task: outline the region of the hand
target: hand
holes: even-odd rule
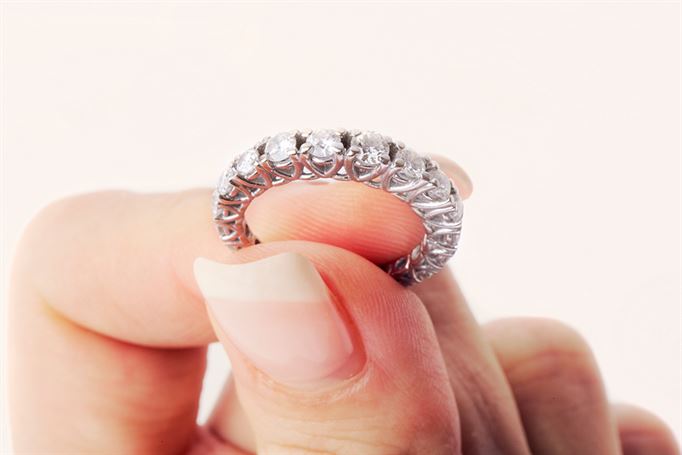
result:
[[[582,337],[559,322],[535,319],[511,319],[480,326],[473,318],[458,287],[448,270],[411,289],[401,287],[376,266],[409,251],[421,238],[423,227],[407,207],[387,194],[355,184],[292,185],[268,192],[248,209],[249,224],[264,243],[232,254],[218,240],[209,218],[209,190],[196,190],[175,194],[141,195],[119,192],[98,193],[63,200],[43,209],[26,231],[18,252],[11,281],[10,395],[14,442],[17,453],[197,453],[482,454],[679,454],[674,441],[664,424],[644,410],[609,404],[595,361]],[[218,338],[231,358],[234,374],[207,425],[199,428],[195,422],[205,363],[205,346]],[[465,197],[472,191],[468,179],[458,167],[448,163],[447,169]]]

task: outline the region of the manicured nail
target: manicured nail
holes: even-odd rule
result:
[[[214,319],[235,347],[257,367],[276,380],[285,383],[310,382],[330,377],[344,366],[353,352],[353,344],[349,331],[338,313],[320,276],[312,264],[304,256],[292,253],[283,253],[253,262],[240,264],[223,264],[199,257],[194,264],[195,278]]]

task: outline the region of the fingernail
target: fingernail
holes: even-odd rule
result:
[[[343,368],[353,354],[353,345],[350,333],[332,301],[323,281],[311,262],[301,255],[293,253],[284,253],[252,262],[239,264],[223,264],[203,258],[196,259],[194,266],[195,278],[214,319],[234,346],[250,360],[252,364],[277,381],[285,383],[310,382],[327,378]]]

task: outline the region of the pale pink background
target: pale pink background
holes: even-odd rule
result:
[[[446,153],[468,169],[475,183],[475,194],[466,206],[464,234],[455,265],[474,310],[482,321],[513,315],[535,315],[562,319],[582,331],[595,350],[611,397],[647,406],[664,417],[680,435],[681,334],[680,330],[680,6],[674,2],[643,3],[468,3],[430,5],[294,4],[246,6],[211,3],[42,3],[2,4],[2,178],[3,306],[7,263],[22,228],[48,201],[70,193],[115,187],[142,190],[172,190],[198,185],[212,185],[229,156],[268,134],[292,128],[321,127],[373,128],[403,140],[419,151]],[[205,416],[229,367],[220,349],[213,349],[201,415]]]

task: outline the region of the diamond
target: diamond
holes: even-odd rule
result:
[[[213,218],[216,219],[220,217],[222,213],[222,210],[219,204],[219,190],[217,190],[212,193],[212,210]]]
[[[248,177],[255,172],[258,162],[258,151],[254,149],[249,149],[241,154],[237,159],[235,166],[235,168],[239,175],[244,177]]]
[[[294,133],[288,132],[283,133],[279,133],[268,140],[265,149],[265,153],[269,160],[274,163],[281,163],[287,161],[290,155],[296,153],[296,138]]]
[[[405,164],[404,168],[400,171],[400,175],[408,179],[413,179],[421,176],[426,168],[426,162],[424,158],[412,150],[410,149],[403,149],[397,152],[396,157],[402,159]]]
[[[437,200],[446,200],[449,196],[451,188],[451,182],[447,175],[438,169],[434,169],[433,171],[429,172],[429,176],[435,183],[436,187],[428,192],[429,196]]]
[[[387,142],[382,135],[375,132],[366,132],[352,138],[351,144],[360,147],[362,150],[358,157],[358,162],[363,165],[370,166],[379,165],[384,157],[389,158],[389,147]]]
[[[458,213],[455,210],[447,212],[431,217],[428,221],[437,224],[444,224],[453,223],[458,221]]]
[[[340,133],[333,130],[320,130],[313,133],[308,137],[307,142],[311,147],[310,153],[314,157],[324,160],[328,160],[344,149]]]
[[[236,170],[231,167],[223,173],[220,178],[217,188],[217,192],[219,195],[226,196],[230,193],[233,188],[231,181],[237,174]]]

